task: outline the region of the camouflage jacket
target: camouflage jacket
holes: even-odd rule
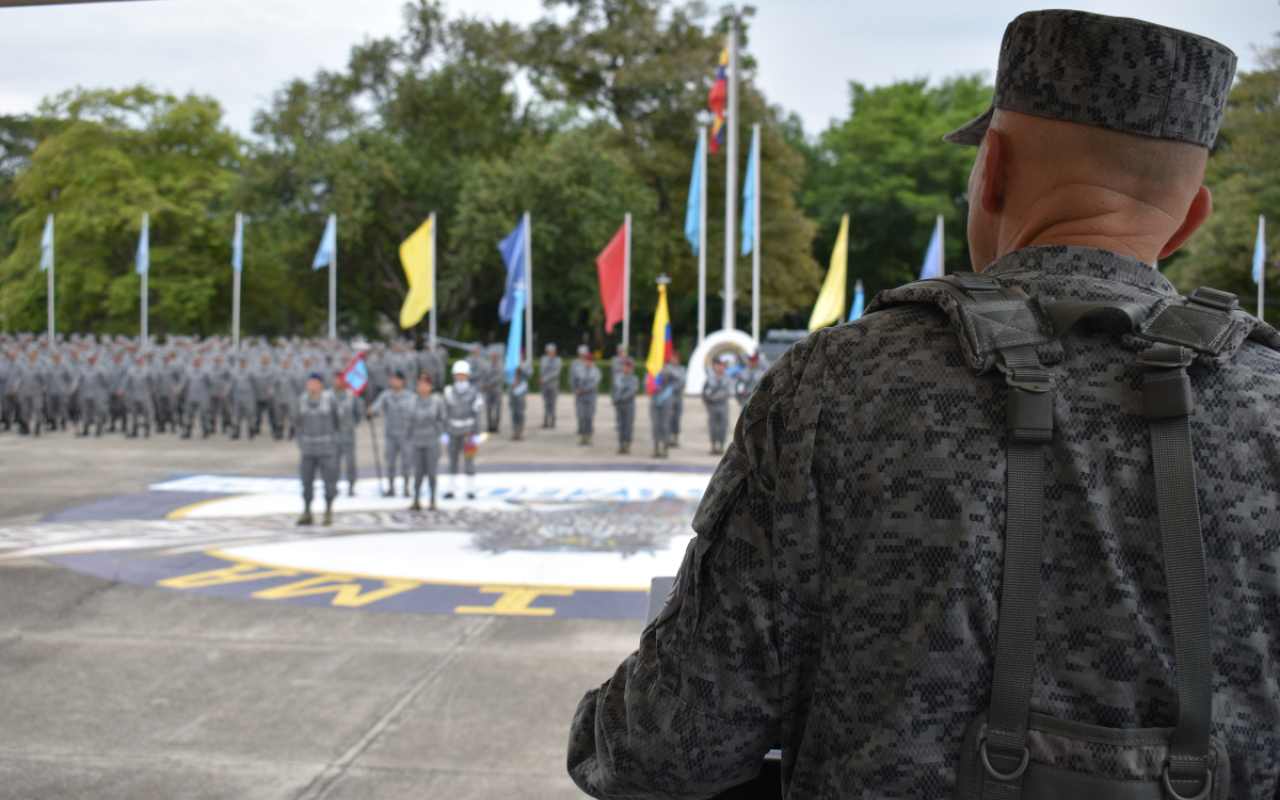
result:
[[[573,722],[567,766],[575,782],[594,797],[702,798],[753,776],[767,750],[780,746],[787,798],[884,797],[945,798],[951,794],[964,728],[989,702],[1003,558],[1006,382],[994,369],[978,376],[946,315],[936,304],[897,305],[809,336],[772,367],[757,388],[694,519],[695,536],[668,604],[611,679],[583,699]],[[1055,440],[1046,449],[1045,540],[1032,709],[1070,720],[1116,727],[1173,726],[1177,714],[1172,644],[1147,428],[1133,338],[1105,321],[1078,326],[1045,361],[1058,379]],[[1191,426],[1210,591],[1214,658],[1214,733],[1229,749],[1232,798],[1273,798],[1280,769],[1280,675],[1280,417],[1280,355],[1257,341],[1245,341],[1229,363],[1190,367],[1194,398]],[[986,272],[1043,299],[1152,299],[1174,293],[1170,282],[1147,264],[1100,250],[1052,245],[1015,251],[994,262]],[[1261,325],[1252,335],[1277,346],[1276,330]]]

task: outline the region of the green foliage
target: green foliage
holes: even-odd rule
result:
[[[57,303],[60,327],[103,332],[137,332],[140,282],[132,270],[142,212],[150,212],[152,235],[150,290],[153,331],[204,331],[216,323],[229,304],[215,302],[229,287],[228,202],[237,185],[242,143],[220,124],[221,110],[214,100],[192,96],[177,98],[140,87],[122,92],[77,92],[65,94],[41,108],[42,117],[60,121],[29,156],[29,165],[14,178],[11,191],[23,210],[12,219],[18,241],[0,264],[0,308],[6,329],[37,330],[45,326],[46,276],[35,269],[40,257],[39,242],[47,213],[56,214]]]
[[[1239,294],[1245,307],[1252,310],[1257,287],[1251,280],[1252,260],[1259,214],[1266,214],[1268,222],[1267,240],[1269,259],[1268,294],[1275,297],[1280,288],[1277,257],[1280,253],[1280,41],[1262,54],[1260,70],[1241,74],[1230,95],[1226,114],[1206,172],[1205,183],[1212,191],[1215,209],[1213,215],[1177,254],[1162,265],[1170,279],[1184,294],[1203,284]]]
[[[802,196],[803,207],[821,226],[814,250],[825,262],[833,249],[842,214],[850,214],[849,251],[850,288],[855,278],[864,280],[869,299],[877,291],[916,279],[938,214],[943,214],[946,237],[945,258],[948,272],[970,269],[967,240],[967,180],[977,150],[944,143],[941,137],[989,108],[993,91],[980,74],[953,78],[931,87],[924,79],[871,88],[851,82],[851,113],[849,119],[833,124],[806,154],[808,169]]]

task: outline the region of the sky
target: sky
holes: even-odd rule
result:
[[[211,95],[223,104],[229,126],[248,135],[254,111],[266,106],[273,92],[290,80],[344,67],[353,44],[396,34],[400,27],[402,0],[143,0],[67,6],[0,7],[0,113],[32,113],[42,99],[72,88],[121,88],[141,82],[162,91]],[[1000,0],[958,4],[952,0],[899,0],[895,3],[840,0],[755,0],[757,12],[750,29],[750,50],[759,62],[758,82],[771,102],[800,114],[810,135],[848,114],[849,80],[875,86],[920,77],[939,79],[962,72],[984,71],[994,76],[998,44],[1008,20],[1036,6]],[[1241,71],[1257,67],[1256,48],[1272,46],[1280,29],[1280,4],[1275,0],[1068,0],[1055,6],[1140,18],[1210,36],[1232,48],[1239,55]],[[540,0],[453,0],[445,5],[449,12],[528,23],[545,13]]]

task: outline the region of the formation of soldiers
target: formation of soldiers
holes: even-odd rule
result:
[[[188,438],[216,435],[293,439],[299,435],[300,402],[310,376],[319,376],[323,390],[335,389],[352,403],[334,433],[344,444],[340,459],[349,485],[355,481],[354,429],[370,410],[386,415],[386,467],[391,477],[402,476],[406,492],[416,458],[408,421],[419,376],[427,376],[434,391],[441,392],[448,382],[448,356],[443,346],[416,348],[409,339],[363,345],[324,339],[247,339],[236,350],[228,337],[169,336],[164,343],[88,334],[60,335],[51,345],[44,336],[0,334],[0,429],[36,437],[50,430],[73,430],[81,437],[116,432],[131,437],[168,433]],[[523,439],[530,386],[535,380],[543,402],[542,428],[554,428],[562,372],[574,397],[579,444],[591,445],[602,374],[592,352],[583,345],[567,367],[549,343],[535,373],[532,359],[520,358],[509,386],[503,346],[473,344],[459,364],[466,364],[467,403],[474,405],[475,433],[500,431],[504,393],[510,406],[513,439]],[[658,378],[650,402],[655,457],[662,458],[679,443],[686,372],[675,352]],[[725,371],[737,364],[730,359],[717,365],[703,392],[711,424],[712,453],[722,453],[729,422],[729,399],[735,395],[744,404],[765,370],[754,358],[732,379]],[[637,396],[646,389],[625,346],[620,346],[610,364],[609,401],[614,405],[619,454],[631,453]],[[358,396],[345,390],[338,377],[363,351],[369,386]],[[457,462],[462,444],[447,448],[451,462]]]

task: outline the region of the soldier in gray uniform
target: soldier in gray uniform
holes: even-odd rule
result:
[[[154,386],[150,370],[147,366],[143,357],[139,356],[134,359],[134,364],[127,370],[123,381],[117,391],[121,396],[127,412],[126,423],[132,423],[131,429],[126,429],[126,435],[132,438],[137,438],[139,425],[145,428],[145,438],[149,438],[151,430],[151,415],[153,407]]]
[[[453,384],[445,388],[443,395],[447,414],[448,452],[450,465],[449,482],[444,495],[445,499],[452,499],[456,493],[460,457],[463,462],[467,478],[467,499],[475,499],[475,457],[484,409],[483,395],[471,380],[471,366],[463,359],[452,366]],[[469,449],[468,440],[473,440]]]
[[[10,390],[16,398],[21,433],[39,436],[44,416],[43,408],[45,392],[46,374],[44,368],[38,361],[39,352],[34,349],[29,351],[27,363],[22,365]]]
[[[485,400],[488,432],[495,433],[499,432],[503,393],[506,378],[503,360],[503,350],[495,345],[490,348],[488,362],[483,384],[483,391]]]
[[[313,521],[311,510],[316,472],[320,473],[324,484],[325,510],[323,525],[332,524],[332,503],[337,494],[338,464],[337,446],[338,408],[330,392],[325,391],[321,374],[313,373],[307,379],[305,392],[296,398],[297,409],[295,414],[298,444],[301,456],[300,475],[303,491],[304,511],[297,525],[310,525]]]
[[[252,428],[255,435],[262,432],[262,420],[265,416],[274,429],[275,425],[272,421],[272,401],[274,385],[275,384],[270,355],[265,353],[261,356],[260,363],[253,369],[253,382],[255,390],[255,407],[252,422]]]
[[[672,365],[667,363],[657,377],[655,390],[649,394],[649,412],[654,449],[652,458],[667,458],[670,441],[670,429],[671,411],[674,404],[675,388],[675,378],[672,373]]]
[[[169,352],[164,355],[153,371],[155,387],[156,425],[157,433],[167,430],[176,431],[177,425],[178,396],[181,383],[181,375],[177,367],[175,353]]]
[[[614,407],[616,426],[619,442],[618,454],[630,454],[635,415],[636,396],[639,390],[639,379],[634,373],[634,364],[630,358],[623,358],[619,372],[611,378],[610,395]]]
[[[1007,798],[1275,798],[1280,767],[1280,694],[1270,690],[1280,629],[1279,332],[1242,312],[1235,296],[1202,288],[1184,299],[1152,264],[1178,250],[1212,211],[1202,174],[1232,86],[1236,56],[1215,41],[1148,23],[1069,10],[1021,14],[1004,32],[991,110],[946,137],[955,144],[980,145],[968,187],[969,254],[976,269],[887,291],[853,323],[822,329],[791,348],[758,385],[694,517],[695,535],[665,607],[641,635],[639,650],[579,704],[570,735],[568,770],[580,789],[594,797],[710,797],[755,775],[768,749],[782,749],[782,795],[794,800],[828,797]]]
[[[525,356],[522,350],[522,358],[517,365],[514,374],[514,380],[509,390],[513,432],[512,440],[522,440],[524,436],[529,385],[529,381],[533,376],[533,362]]]
[[[242,428],[246,429],[248,437],[252,440],[256,434],[255,421],[257,406],[257,390],[254,373],[250,368],[248,358],[243,356],[239,359],[238,367],[231,372],[229,397],[234,413],[232,439],[240,438]]]
[[[681,364],[679,351],[673,350],[664,369],[664,374],[667,378],[672,389],[671,398],[671,406],[668,413],[668,447],[679,447],[679,438],[683,408],[683,402],[687,373],[686,367]]]
[[[444,351],[438,344],[434,346],[428,341],[419,354],[417,361],[418,365],[417,374],[425,374],[430,376],[433,387],[441,387],[445,385],[446,376],[446,360]]]
[[[202,431],[202,438],[207,438],[214,427],[214,404],[215,392],[214,379],[209,369],[204,366],[204,359],[197,354],[187,372],[180,390],[186,396],[186,428],[181,438],[191,438],[195,421],[199,419]]]
[[[560,377],[563,365],[562,360],[556,353],[556,346],[553,342],[545,345],[545,355],[540,359],[539,368],[539,379],[544,408],[543,428],[554,428],[556,417],[556,405],[558,398],[560,383]]]
[[[69,403],[73,390],[74,377],[68,364],[64,362],[62,354],[56,349],[51,352],[52,361],[47,368],[47,394],[48,418],[52,428],[65,430],[68,417]]]
[[[722,356],[715,361],[712,374],[708,375],[702,391],[702,398],[708,414],[708,424],[711,442],[710,454],[723,454],[728,429],[729,401],[733,393],[733,381],[726,374],[728,356]]]
[[[285,437],[293,438],[295,429],[293,416],[296,409],[296,399],[300,393],[300,389],[292,357],[283,358],[275,372],[275,380],[272,389],[272,401],[274,410],[273,421],[273,438],[279,440]]]
[[[578,425],[579,445],[591,445],[594,430],[593,426],[597,403],[598,388],[602,379],[601,370],[594,364],[594,355],[586,345],[580,345],[578,352],[578,358],[570,365],[569,386],[575,397],[575,409]]]
[[[354,487],[358,477],[356,462],[356,444],[355,429],[365,414],[365,405],[361,396],[352,392],[342,378],[342,372],[337,372],[334,377],[332,396],[337,407],[338,421],[337,437],[339,469],[345,468],[345,474],[348,484],[348,496],[355,496]]]
[[[414,500],[409,510],[421,510],[420,497],[423,479],[427,478],[429,485],[429,510],[436,510],[438,464],[441,453],[441,439],[446,430],[448,413],[442,396],[433,393],[433,382],[428,374],[424,373],[419,376],[416,388],[417,395],[409,415],[408,437],[412,451],[412,459],[414,467]]]
[[[106,418],[108,398],[110,393],[109,380],[105,369],[101,366],[97,352],[91,352],[77,379],[75,388],[79,396],[83,429],[81,436],[88,436],[91,428],[96,426],[95,435],[100,438]]]
[[[748,356],[748,363],[739,375],[735,384],[735,394],[740,405],[740,408],[745,407],[755,389],[767,371],[761,363],[759,353]]]
[[[409,483],[410,460],[411,456],[408,441],[409,414],[414,402],[415,395],[405,389],[405,378],[402,372],[397,371],[390,376],[390,388],[383,391],[369,407],[366,413],[370,416],[380,413],[385,416],[384,449],[389,484],[384,496],[394,496],[397,464],[403,479],[404,497],[410,496]]]

